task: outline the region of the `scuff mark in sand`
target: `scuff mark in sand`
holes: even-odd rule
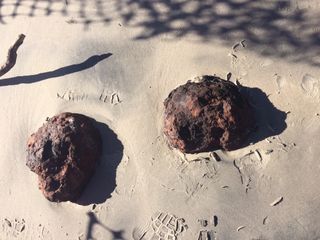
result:
[[[234,160],[233,163],[235,167],[239,173],[241,184],[245,186],[245,190],[247,194],[252,187],[251,184],[261,177],[262,176],[263,176],[262,170],[265,168],[268,161],[264,158],[262,153],[257,149],[253,151],[251,151],[247,154],[244,155],[244,156]]]

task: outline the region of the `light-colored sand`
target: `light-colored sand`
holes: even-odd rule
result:
[[[126,5],[129,1],[93,1],[68,1],[66,16],[50,10],[64,9],[64,1],[39,1],[23,0],[17,7],[17,17],[7,16],[15,11],[14,0],[0,1],[1,21],[0,56],[4,60],[8,48],[20,33],[24,33],[26,38],[18,53],[17,65],[0,80],[0,239],[132,239],[132,233],[151,231],[148,227],[154,214],[159,211],[185,220],[186,228],[178,235],[178,239],[197,240],[201,230],[211,231],[219,239],[318,239],[320,235],[320,173],[319,154],[320,114],[320,70],[316,64],[318,60],[319,29],[318,24],[320,7],[317,1],[293,1],[288,5],[276,5],[274,1],[227,1],[223,4],[215,5],[210,1],[174,1],[178,7],[169,9],[160,2],[152,5],[159,16],[155,16],[138,4]],[[212,73],[225,78],[228,72],[232,73],[232,81],[238,80],[245,86],[261,89],[278,110],[289,112],[285,120],[286,128],[272,138],[272,123],[279,114],[269,115],[263,104],[255,102],[255,94],[251,99],[258,109],[265,125],[271,121],[267,140],[263,139],[250,146],[231,152],[217,152],[223,161],[205,160],[209,153],[184,156],[168,147],[162,132],[163,101],[172,89],[196,76]],[[37,186],[37,177],[25,165],[27,137],[43,124],[46,118],[63,111],[83,113],[107,124],[117,135],[123,146],[123,153],[118,149],[105,151],[98,175],[88,187],[86,195],[90,201],[85,205],[70,203],[50,203],[43,197]],[[36,75],[83,62],[91,56],[112,53],[109,57],[84,70],[60,76],[61,70],[54,72],[59,75]],[[116,173],[116,188],[108,198],[102,196],[94,209],[94,192],[108,188],[108,160],[120,161]],[[207,11],[191,20],[194,9],[205,2]],[[202,219],[208,220],[208,226],[204,227],[198,222]],[[214,214],[218,219],[218,225],[211,224]],[[245,46],[233,46],[245,39]],[[82,23],[88,19],[94,21],[87,26]],[[281,197],[282,201],[275,206],[271,205]],[[231,2],[246,4],[239,8]],[[32,3],[36,6],[32,14]],[[223,34],[223,28],[230,30]],[[195,29],[187,20],[193,22]],[[110,21],[102,22],[107,17]]]

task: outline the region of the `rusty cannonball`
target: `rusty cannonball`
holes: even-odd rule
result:
[[[241,147],[251,129],[253,128],[253,111],[243,95],[239,92],[239,88],[234,83],[219,78],[215,76],[203,76],[200,82],[189,82],[174,89],[164,101],[165,110],[164,117],[164,133],[167,137],[169,145],[185,153],[196,153],[217,150],[217,149],[232,150]]]
[[[94,125],[94,120],[84,115],[65,112],[51,118],[41,127],[29,137],[27,144],[27,159],[26,164],[30,169],[38,175],[39,185],[40,189],[48,200],[56,202],[67,201],[74,201],[78,199],[95,170],[96,164],[102,152],[102,142],[100,134]]]

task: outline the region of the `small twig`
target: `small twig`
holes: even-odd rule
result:
[[[18,38],[14,44],[8,51],[7,59],[5,63],[0,68],[0,77],[7,73],[9,71],[13,68],[16,62],[17,56],[17,51],[18,49],[22,44],[24,40],[25,36],[24,34],[20,34]]]
[[[262,162],[263,159],[259,151],[256,149],[254,152],[259,161]]]
[[[211,158],[218,162],[222,161],[221,157],[215,152],[211,152],[210,154]]]
[[[280,197],[278,198],[274,201],[271,203],[270,202],[270,206],[275,206],[282,202],[283,201],[283,197]]]
[[[263,224],[264,226],[267,222],[268,216],[266,216],[263,220]]]
[[[230,71],[227,75],[227,81],[230,81],[232,74]]]
[[[238,232],[244,228],[246,227],[244,226],[239,226],[237,229]]]

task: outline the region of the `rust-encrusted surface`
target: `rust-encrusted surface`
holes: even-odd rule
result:
[[[171,146],[180,150],[185,153],[195,153],[220,149],[229,150],[233,150],[240,147],[250,131],[253,128],[254,122],[252,110],[245,98],[241,95],[237,86],[231,82],[219,78],[214,76],[204,76],[202,82],[189,82],[176,88],[172,91],[164,102],[165,109],[164,124],[164,132]]]
[[[61,113],[48,120],[36,133],[32,134],[28,140],[27,147],[27,166],[39,176],[39,187],[48,200],[57,202],[64,201],[75,201],[81,194],[85,186],[94,172],[96,163],[100,156],[102,151],[102,141],[98,130],[94,127],[92,119],[80,114],[68,113]]]

